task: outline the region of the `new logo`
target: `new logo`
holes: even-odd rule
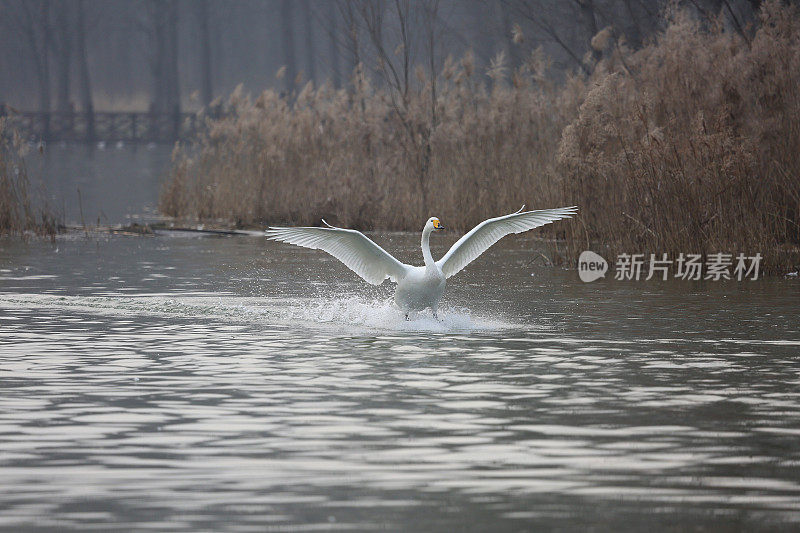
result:
[[[608,269],[608,264],[604,258],[597,254],[591,251],[585,251],[580,254],[578,261],[578,271],[580,279],[584,282],[591,282],[605,276]]]

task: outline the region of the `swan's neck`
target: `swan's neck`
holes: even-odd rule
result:
[[[435,263],[431,254],[429,244],[430,235],[432,231],[432,229],[426,226],[423,230],[422,234],[421,245],[424,260],[426,267],[433,267]]]

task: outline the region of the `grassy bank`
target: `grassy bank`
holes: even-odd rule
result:
[[[0,235],[26,235],[31,234],[54,237],[58,230],[58,226],[55,215],[46,202],[41,199],[42,194],[36,194],[31,185],[23,158],[23,144],[15,133],[9,130],[5,120],[0,117]]]
[[[580,217],[549,229],[568,243],[559,250],[570,261],[589,246],[612,258],[616,253],[762,253],[766,270],[779,271],[795,266],[800,238],[800,18],[795,9],[767,1],[758,28],[744,36],[718,26],[704,27],[683,12],[671,13],[665,31],[643,49],[634,52],[602,31],[592,42],[602,58],[590,77],[571,77],[558,87],[547,81],[547,59],[534,53],[520,70],[508,74],[499,63],[493,70],[491,88],[482,83],[469,54],[459,61],[449,61],[434,81],[418,70],[416,83],[404,94],[376,89],[357,71],[350,91],[306,87],[292,103],[269,90],[253,99],[237,91],[230,99],[226,116],[212,121],[197,146],[176,150],[173,166],[161,197],[161,211],[170,216],[203,220],[221,219],[238,225],[317,224],[322,217],[335,224],[366,229],[418,230],[422,220],[435,213],[455,230],[466,230],[487,217],[516,210],[524,202],[533,208],[580,205]]]

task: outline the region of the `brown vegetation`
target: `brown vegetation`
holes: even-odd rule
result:
[[[612,251],[667,252],[673,257],[680,252],[711,253],[761,252],[770,267],[792,266],[786,248],[796,248],[800,240],[800,20],[796,11],[767,2],[762,10],[760,26],[750,41],[718,26],[705,31],[683,12],[676,13],[656,44],[607,64],[587,91],[577,116],[564,131],[558,155],[559,173],[564,176],[564,196],[583,208],[582,220],[592,239],[611,246]],[[570,227],[568,242],[579,247],[582,228]]]
[[[761,253],[768,271],[794,266],[800,237],[800,22],[796,9],[767,1],[762,8],[760,26],[749,36],[725,30],[721,24],[704,27],[683,12],[672,13],[665,31],[651,44],[634,53],[618,38],[595,39],[604,56],[590,77],[571,77],[555,88],[544,75],[546,60],[534,53],[521,68],[506,77],[501,59],[493,64],[491,89],[480,82],[469,55],[459,62],[449,61],[434,82],[420,70],[413,88],[398,103],[397,95],[375,88],[357,71],[350,92],[307,86],[292,103],[269,90],[253,100],[238,91],[231,97],[225,117],[208,121],[209,129],[197,146],[176,150],[173,167],[161,199],[161,211],[174,217],[228,220],[244,226],[272,223],[317,224],[322,216],[341,225],[369,229],[419,230],[420,221],[435,213],[454,229],[465,230],[484,218],[515,210],[524,202],[532,208],[579,205],[580,216],[549,229],[566,238],[569,259],[585,248],[602,246],[606,253]]]
[[[22,157],[22,144],[17,133],[9,132],[5,119],[0,118],[0,235],[24,235],[30,233],[42,236],[54,237],[58,230],[58,225],[52,211],[45,201],[38,202],[34,200],[24,161]]]

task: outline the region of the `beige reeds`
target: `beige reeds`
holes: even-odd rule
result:
[[[23,157],[23,144],[17,133],[9,128],[6,119],[0,118],[0,235],[18,235],[33,234],[54,237],[58,230],[56,218],[45,200],[38,201],[34,198]]]
[[[558,157],[563,195],[582,207],[582,219],[595,242],[604,244],[612,257],[618,253],[668,253],[674,258],[680,253],[761,253],[771,271],[795,267],[800,236],[800,21],[796,10],[767,1],[761,11],[761,22],[751,42],[717,24],[706,30],[684,12],[674,12],[666,29],[654,44],[624,58],[626,68],[615,68],[618,57],[608,58],[588,88],[576,118],[564,131]],[[582,226],[569,225],[566,233],[574,255],[585,241]]]
[[[431,84],[420,69],[415,87],[400,102],[389,93],[375,88],[357,72],[350,91],[307,85],[292,103],[269,89],[253,100],[239,89],[233,93],[221,118],[208,121],[208,130],[196,145],[178,149],[160,200],[162,212],[175,217],[225,221],[242,225],[319,224],[321,217],[340,225],[365,229],[419,230],[420,221],[435,213],[456,230],[465,230],[486,217],[516,210],[523,202],[534,208],[578,204],[580,216],[544,230],[567,239],[559,249],[571,261],[588,245],[608,253],[762,253],[767,271],[793,267],[800,236],[800,22],[797,10],[773,1],[763,3],[760,24],[749,41],[725,29],[721,23],[705,29],[684,12],[671,12],[665,31],[643,50],[630,51],[622,39],[609,46],[590,78],[570,77],[558,88],[545,77],[546,59],[537,50],[522,68],[507,75],[502,55],[492,61],[491,88],[482,82],[468,53],[460,62],[449,60],[437,79],[435,106],[431,108]]]
[[[221,219],[247,224],[285,223],[316,224],[324,217],[345,225],[362,228],[418,229],[419,221],[434,212],[452,221],[451,227],[463,229],[489,215],[518,208],[521,204],[534,198],[542,207],[552,200],[556,188],[547,185],[565,116],[557,110],[561,96],[538,87],[528,71],[519,74],[516,87],[499,78],[490,92],[479,81],[468,60],[449,64],[448,79],[440,82],[437,89],[436,124],[432,124],[429,102],[430,85],[421,73],[417,91],[410,93],[401,110],[394,106],[388,94],[372,89],[367,80],[356,80],[354,92],[307,85],[292,105],[269,89],[254,100],[238,89],[228,101],[228,112],[221,118],[208,121],[208,130],[197,146],[177,150],[169,179],[161,196],[161,209],[166,215],[203,219]]]

